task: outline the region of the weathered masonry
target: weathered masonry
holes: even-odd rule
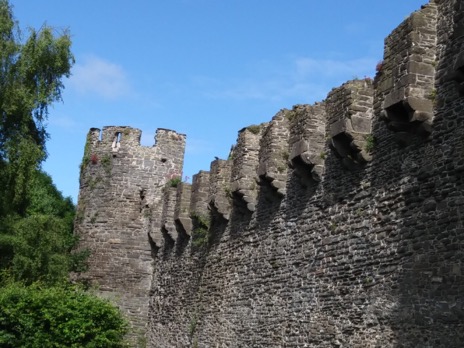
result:
[[[175,180],[182,172],[185,135],[159,128],[153,148],[139,146],[139,130],[125,127],[108,127],[89,131],[83,162],[76,231],[81,237],[81,247],[91,248],[90,270],[84,276],[99,287],[101,294],[112,299],[128,314],[134,326],[134,342],[145,336],[150,347],[464,347],[464,336],[464,58],[464,1],[434,0],[411,15],[385,39],[385,56],[374,79],[351,80],[330,91],[326,99],[313,105],[299,105],[279,111],[268,123],[249,126],[239,131],[237,143],[227,159],[215,159],[208,171],[200,171],[190,184]]]
[[[77,215],[75,224],[77,233],[81,236],[80,248],[87,248],[91,251],[89,272],[84,277],[97,284],[101,294],[117,302],[126,312],[134,326],[133,331],[137,337],[143,337],[146,332],[149,296],[154,271],[152,244],[160,243],[163,239],[162,233],[163,199],[163,189],[167,180],[181,172],[185,142],[185,136],[169,130],[159,129],[156,134],[156,146],[151,148],[140,146],[141,131],[126,127],[105,127],[102,132],[98,129],[91,129],[88,133],[84,156],[81,167],[80,190]]]

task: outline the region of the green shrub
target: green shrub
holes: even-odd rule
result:
[[[174,187],[174,188],[178,187],[178,186],[182,181],[181,177],[180,176],[176,176],[171,178],[168,180],[168,186],[170,187]]]
[[[11,347],[36,348],[56,347],[71,348],[90,347],[94,348],[125,347],[123,338],[127,330],[127,324],[118,310],[108,302],[86,293],[75,287],[54,287],[44,288],[37,284],[28,287],[15,283],[2,288],[0,292],[0,346],[7,348]]]
[[[195,247],[199,247],[206,246],[210,241],[212,237],[209,230],[211,224],[211,220],[209,216],[199,213],[193,212],[191,216],[193,224],[192,237],[192,242]]]
[[[365,150],[367,153],[371,153],[374,149],[375,145],[375,138],[373,135],[369,134],[364,137],[366,142],[365,145]]]

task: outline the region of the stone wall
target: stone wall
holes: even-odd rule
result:
[[[374,80],[367,79],[350,81],[332,90],[323,102],[280,110],[269,123],[242,129],[228,159],[213,161],[209,172],[202,171],[194,177],[192,185],[183,184],[151,198],[149,207],[159,215],[159,223],[152,218],[150,234],[162,233],[159,242],[151,238],[152,266],[139,273],[152,276],[142,288],[150,287],[148,339],[150,347],[462,347],[464,343],[464,305],[463,294],[464,230],[461,215],[464,210],[464,57],[464,19],[462,2],[457,0],[435,0],[410,16],[386,39],[384,59]],[[91,266],[90,277],[103,285],[111,278],[119,291],[131,290],[127,302],[138,303],[132,285],[117,282],[128,270],[118,253],[129,252],[135,240],[124,239],[116,248],[104,238],[144,231],[144,224],[113,228],[122,222],[106,218],[96,227],[88,222],[93,212],[108,204],[90,190],[88,181],[100,166],[89,164],[83,171],[80,204],[91,206],[83,222],[76,223],[87,244],[96,249]],[[88,143],[96,148],[98,132],[91,130]],[[122,205],[111,207],[129,221]],[[149,249],[146,239],[140,238],[139,248],[147,247],[147,266]],[[140,175],[129,171],[125,180],[134,180]],[[162,183],[164,172],[151,179]],[[144,197],[137,209],[145,209]],[[103,259],[110,252],[116,257]],[[168,231],[174,227],[178,235]]]
[[[436,93],[434,86],[435,69],[437,64],[436,54],[437,40],[437,5],[432,1],[426,6],[412,14],[396,29],[386,38],[384,60],[377,65],[378,76],[377,81],[378,102],[381,102],[382,116],[393,131],[399,132],[398,139],[403,142],[409,138],[407,133],[415,133],[427,136],[430,131],[433,117],[433,103]]]
[[[81,167],[80,182],[80,189],[75,230],[80,238],[80,248],[88,248],[91,252],[88,271],[80,277],[95,285],[102,296],[115,300],[131,320],[133,336],[145,337],[148,320],[148,304],[153,272],[153,252],[164,245],[162,228],[175,232],[167,217],[167,213],[163,213],[163,196],[164,184],[173,176],[181,175],[185,142],[185,136],[169,130],[159,129],[156,134],[156,145],[152,147],[140,146],[141,130],[126,127],[105,127],[101,133],[99,129],[91,129],[88,135]]]
[[[324,171],[324,162],[326,155],[325,122],[326,112],[324,104],[318,104],[314,105],[299,105],[294,107],[288,115],[290,126],[289,151],[290,149],[290,164],[295,169],[293,173],[299,177],[302,182],[308,181],[320,181]]]

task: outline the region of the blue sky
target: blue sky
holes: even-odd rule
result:
[[[48,129],[51,137],[47,146],[49,156],[43,167],[52,177],[59,190],[77,202],[79,166],[83,153],[85,138],[89,128],[110,125],[126,125],[142,129],[142,145],[152,146],[155,128],[169,128],[188,135],[183,174],[190,177],[202,169],[207,171],[214,156],[226,159],[231,145],[235,143],[238,130],[248,125],[269,121],[280,109],[323,100],[331,89],[352,78],[375,75],[375,64],[383,58],[383,39],[405,18],[427,0],[393,0],[389,1],[343,0],[112,0],[10,0],[21,28],[40,28],[44,23],[61,29],[68,28],[71,32],[76,63],[72,70],[72,77],[66,80],[62,103],[55,104],[50,110]]]

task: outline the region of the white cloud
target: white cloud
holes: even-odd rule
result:
[[[238,78],[226,80],[212,79],[208,77],[196,77],[194,82],[203,92],[205,96],[214,99],[257,100],[281,101],[287,98],[301,98],[316,101],[324,99],[330,90],[346,81],[357,77],[362,78],[373,74],[377,60],[370,58],[364,58],[348,60],[328,59],[317,59],[306,57],[298,57],[289,62],[284,66],[265,67],[269,74],[258,69],[255,76],[244,78]]]
[[[72,71],[73,74],[70,80],[71,86],[81,93],[86,94],[98,95],[106,99],[114,99],[131,95],[132,91],[127,75],[123,68],[119,65],[95,56],[89,56],[84,59],[82,63],[77,63],[74,67]]]

